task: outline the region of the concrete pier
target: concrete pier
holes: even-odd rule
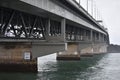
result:
[[[5,43],[0,43],[0,73],[1,71],[8,72],[37,72],[37,60],[32,58],[31,47],[31,43],[24,43],[18,42],[20,43],[16,42],[18,43],[12,42],[13,43],[7,42]]]
[[[4,63],[0,63],[0,72],[27,72],[25,73],[30,72],[37,72],[37,61],[35,60],[31,61],[22,61],[18,62],[12,61],[4,61]]]
[[[107,45],[105,43],[95,44],[90,42],[88,43],[67,43],[66,46],[66,50],[63,52],[58,52],[57,55],[57,60],[80,60],[80,57],[91,57],[95,55],[96,54],[107,53]]]
[[[80,53],[78,49],[78,44],[76,43],[66,43],[66,50],[62,52],[58,52],[57,55],[57,60],[80,60]]]

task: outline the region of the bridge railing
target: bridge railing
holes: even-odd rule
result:
[[[66,36],[66,40],[71,41],[89,41],[87,42],[91,41],[90,37],[89,36],[85,36],[75,35],[70,35],[72,36],[68,35]]]

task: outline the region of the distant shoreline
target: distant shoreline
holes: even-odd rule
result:
[[[118,45],[110,44],[107,49],[108,53],[120,53],[120,45]]]

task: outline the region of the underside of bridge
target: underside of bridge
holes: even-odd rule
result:
[[[57,59],[60,60],[67,59],[71,60],[71,59],[75,60],[79,60],[81,55],[82,56],[86,56],[87,55],[92,56],[93,54],[106,53],[107,51],[107,46],[109,43],[109,36],[105,29],[88,16],[85,15],[85,13],[81,12],[73,6],[66,0],[36,0],[11,0],[13,1],[7,0],[1,0],[0,3],[0,62],[1,64],[5,69],[2,70],[6,70],[6,65],[5,64],[9,65],[11,69],[13,69],[11,65],[17,66],[18,70],[17,68],[16,71],[21,69],[26,68],[26,71],[37,71],[37,63],[36,58],[42,56],[54,53],[57,53]],[[22,65],[22,68],[18,66],[19,66]]]

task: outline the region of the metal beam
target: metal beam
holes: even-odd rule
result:
[[[8,18],[8,20],[5,25],[3,29],[2,35],[4,35],[6,31],[7,28],[11,22],[14,16],[15,12],[13,11],[11,14],[10,18]]]

